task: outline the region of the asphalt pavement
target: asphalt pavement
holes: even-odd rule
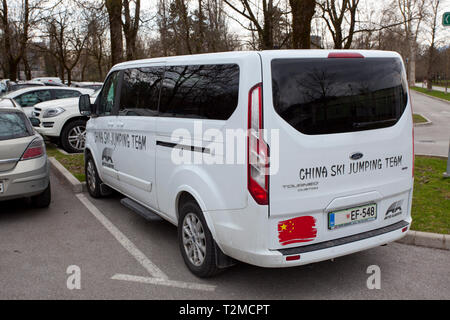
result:
[[[30,208],[30,204],[23,200],[0,203],[0,299],[236,299],[276,299],[450,299],[450,254],[444,250],[426,248],[394,243],[336,259],[299,267],[283,269],[266,269],[240,263],[212,279],[198,279],[189,272],[183,262],[178,247],[175,227],[167,222],[149,222],[120,205],[120,194],[100,200],[91,199],[87,194],[74,195],[68,187],[52,175],[52,203],[49,209],[37,210]],[[367,282],[371,274],[366,271],[374,264],[380,268],[380,289],[368,289]],[[68,289],[72,273],[67,273],[69,266],[76,266],[80,272],[80,289]],[[153,276],[158,272],[166,278],[161,280]]]
[[[450,129],[450,101],[449,103],[428,97],[426,95],[418,93],[411,89],[411,96],[413,111],[414,113],[418,113],[424,115],[428,119],[432,121],[432,125],[415,126],[414,130],[415,138],[415,153],[425,155],[435,155],[444,157],[448,156],[449,149]]]
[[[266,269],[240,263],[212,279],[198,279],[189,272],[184,264],[178,248],[176,227],[167,222],[148,222],[120,204],[121,194],[116,194],[104,199],[92,199],[85,193],[75,195],[68,186],[52,174],[52,203],[49,209],[33,209],[28,201],[22,200],[0,202],[0,299],[231,299],[235,300],[248,299],[262,300],[271,299],[450,299],[450,255],[448,251],[394,243],[336,259],[299,267],[283,269]],[[414,112],[421,113],[432,121],[432,125],[415,127],[415,154],[431,154],[447,156],[450,133],[450,105],[411,91]],[[371,274],[367,269],[374,265],[380,268],[380,289],[369,289],[366,284]],[[79,289],[73,287],[74,268],[79,271]]]

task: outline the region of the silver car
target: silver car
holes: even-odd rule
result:
[[[0,201],[29,197],[33,205],[40,208],[49,206],[51,199],[49,171],[49,165],[43,139],[39,134],[35,132],[29,120],[21,108],[11,99],[0,99]]]

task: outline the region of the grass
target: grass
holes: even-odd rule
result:
[[[413,122],[416,123],[423,123],[428,121],[424,118],[424,117],[419,114],[413,114]]]
[[[446,166],[447,160],[442,158],[415,156],[415,179],[412,210],[413,223],[411,229],[419,231],[450,234],[450,178],[444,179],[443,174],[446,170]],[[47,152],[49,157],[54,157],[81,182],[85,182],[84,165],[84,158],[83,154],[66,155],[62,153],[52,144],[47,144]]]
[[[429,91],[425,88],[415,87],[411,87],[411,89],[428,95],[443,99],[449,101],[450,101],[450,94],[445,94],[445,92],[434,90]]]
[[[85,182],[84,163],[84,154],[74,154],[68,155],[64,154],[57,149],[53,144],[48,143],[46,146],[47,150],[48,157],[54,157],[81,182]]]
[[[415,179],[412,210],[413,225],[411,229],[419,231],[450,234],[450,178],[443,178],[443,174],[446,170],[446,166],[447,160],[442,158],[415,156]]]

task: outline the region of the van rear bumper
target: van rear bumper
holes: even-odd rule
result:
[[[224,252],[237,259],[247,263],[262,267],[272,268],[298,266],[330,259],[350,254],[375,247],[398,240],[405,236],[410,225],[411,221],[400,221],[394,224],[381,228],[350,236],[320,243],[298,247],[277,250],[249,251],[243,251],[238,248],[223,245]],[[291,261],[286,261],[286,257],[300,254],[300,259]]]

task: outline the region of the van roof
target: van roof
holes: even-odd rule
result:
[[[378,57],[401,57],[398,53],[392,51],[370,50],[341,50],[329,49],[325,50],[321,49],[285,49],[283,50],[246,51],[237,51],[214,53],[208,53],[188,55],[164,57],[153,58],[129,61],[117,64],[110,70],[113,71],[143,65],[163,63],[173,63],[177,62],[188,63],[211,63],[215,60],[241,59],[247,56],[259,54],[261,57],[274,58],[327,58],[329,53],[333,52],[346,53],[360,53],[365,57],[369,57],[373,58]]]

